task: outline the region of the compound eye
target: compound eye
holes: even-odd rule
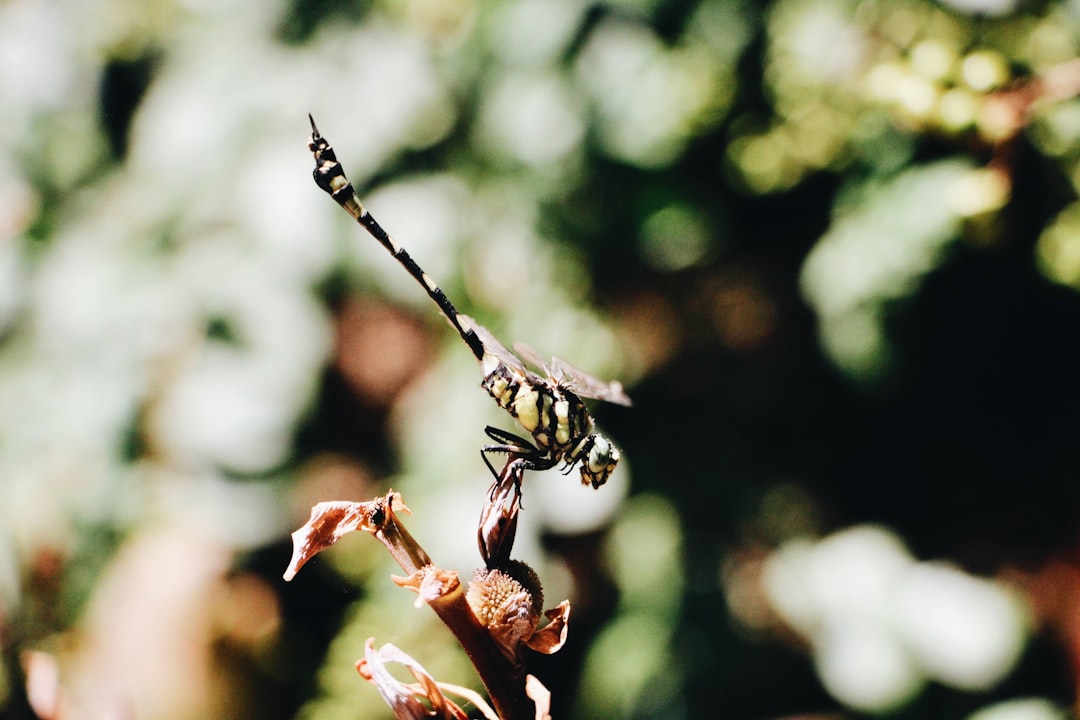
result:
[[[594,441],[589,451],[587,463],[591,472],[598,473],[607,467],[610,461],[611,444],[605,438],[598,436],[594,436]]]
[[[604,437],[597,435],[592,435],[586,459],[582,464],[581,471],[583,483],[591,484],[593,488],[597,488],[604,484],[617,465],[619,458],[619,450]]]

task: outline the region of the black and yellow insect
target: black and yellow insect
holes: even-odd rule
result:
[[[532,441],[490,426],[485,431],[497,444],[482,447],[483,458],[495,477],[500,477],[487,458],[487,453],[510,453],[522,459],[525,469],[540,470],[548,469],[561,462],[568,473],[579,462],[582,483],[597,488],[606,482],[620,459],[619,449],[603,435],[593,432],[594,422],[581,398],[591,398],[628,406],[632,403],[617,381],[603,382],[557,358],[547,365],[528,346],[514,346],[520,354],[545,371],[545,378],[529,370],[519,356],[506,348],[485,328],[456,309],[442,290],[390,236],[364,207],[327,140],[320,134],[310,114],[312,132],[309,145],[315,159],[314,181],[377,239],[426,291],[481,364],[483,375],[482,386],[502,408],[508,411],[532,437]]]

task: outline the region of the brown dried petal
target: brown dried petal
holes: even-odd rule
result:
[[[36,716],[42,720],[51,720],[59,716],[59,709],[61,702],[60,663],[54,655],[39,651],[27,651],[22,654],[21,658],[26,679],[26,697]]]
[[[570,603],[565,599],[557,607],[545,612],[545,616],[551,621],[543,628],[535,632],[526,642],[527,646],[534,651],[544,654],[553,654],[561,648],[567,639],[570,610]]]
[[[449,683],[439,682],[437,684],[444,694],[448,694],[455,695],[474,705],[476,710],[480,712],[486,720],[501,720],[494,710],[483,696],[470,688]]]
[[[425,603],[430,603],[453,592],[461,584],[457,572],[442,569],[432,565],[428,565],[406,577],[393,576],[392,580],[401,587],[412,590],[418,594],[416,604]]]
[[[433,677],[415,660],[392,644],[386,644],[376,651],[373,638],[369,638],[365,645],[365,657],[357,662],[357,671],[367,680],[373,683],[398,720],[428,720],[432,718],[447,720],[467,720],[468,716],[461,708],[445,697]],[[402,683],[391,675],[385,665],[391,661],[404,665],[419,682],[415,685]],[[430,711],[419,698],[426,697],[431,706]]]
[[[510,457],[489,493],[481,514],[477,532],[479,549],[487,567],[495,567],[508,562],[515,538],[521,501],[521,483],[525,467],[524,461],[518,458]]]
[[[525,687],[527,696],[535,702],[535,720],[551,720],[550,708],[551,702],[551,692],[534,676],[530,674],[526,678],[526,683]]]
[[[387,512],[408,511],[402,501],[400,494],[391,492],[385,497],[366,502],[336,501],[319,503],[313,507],[308,522],[292,534],[293,552],[289,565],[283,576],[286,581],[290,581],[304,564],[319,552],[333,545],[343,536],[353,531],[364,530],[373,533],[382,528]]]

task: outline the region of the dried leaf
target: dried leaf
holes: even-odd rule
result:
[[[356,668],[360,675],[376,686],[380,694],[399,720],[428,720],[432,718],[446,720],[468,720],[468,715],[460,707],[445,697],[437,682],[418,662],[392,644],[387,644],[375,651],[373,638],[369,638],[365,645],[365,657],[357,662]],[[404,665],[417,680],[417,684],[405,684],[392,676],[385,665],[392,662]],[[430,710],[421,699],[425,697],[431,706]]]
[[[416,601],[417,607],[422,603],[430,603],[453,592],[461,585],[458,574],[453,571],[444,570],[433,565],[428,565],[406,577],[393,576],[392,580],[401,587],[412,590],[417,593],[418,597]]]
[[[570,613],[570,603],[565,600],[556,607],[545,612],[550,621],[545,627],[535,632],[526,642],[527,646],[534,651],[544,654],[552,654],[556,652],[562,647],[566,640],[568,632],[568,625]]]
[[[456,695],[466,700],[474,705],[479,712],[488,720],[501,720],[485,699],[477,692],[469,688],[449,683],[441,682],[437,682],[439,688],[445,693]]]
[[[59,662],[54,655],[39,651],[27,651],[22,654],[21,658],[26,679],[26,697],[36,716],[42,720],[51,720],[57,717],[60,705],[61,691]]]
[[[526,695],[535,702],[535,720],[551,720],[550,708],[551,702],[551,692],[534,676],[530,674],[526,678]]]
[[[283,576],[286,581],[290,581],[304,564],[319,552],[331,546],[348,533],[359,530],[375,533],[383,528],[388,512],[408,511],[399,493],[390,492],[384,497],[367,502],[337,501],[319,503],[312,508],[311,516],[306,524],[292,534],[293,552],[289,565]]]

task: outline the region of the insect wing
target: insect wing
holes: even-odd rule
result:
[[[621,383],[617,381],[605,382],[578,368],[557,356],[552,359],[552,371],[566,378],[568,387],[576,394],[582,397],[600,400],[629,407],[633,402],[625,392]]]
[[[511,368],[527,375],[534,375],[525,366],[521,359],[503,345],[489,330],[467,315],[459,314],[461,318],[465,320],[474,330],[484,346],[484,350],[497,358]]]
[[[535,367],[542,369],[547,376],[557,381],[562,379],[553,375],[553,369],[533,347],[523,342],[515,342],[513,346],[514,353],[526,362],[531,364]]]

